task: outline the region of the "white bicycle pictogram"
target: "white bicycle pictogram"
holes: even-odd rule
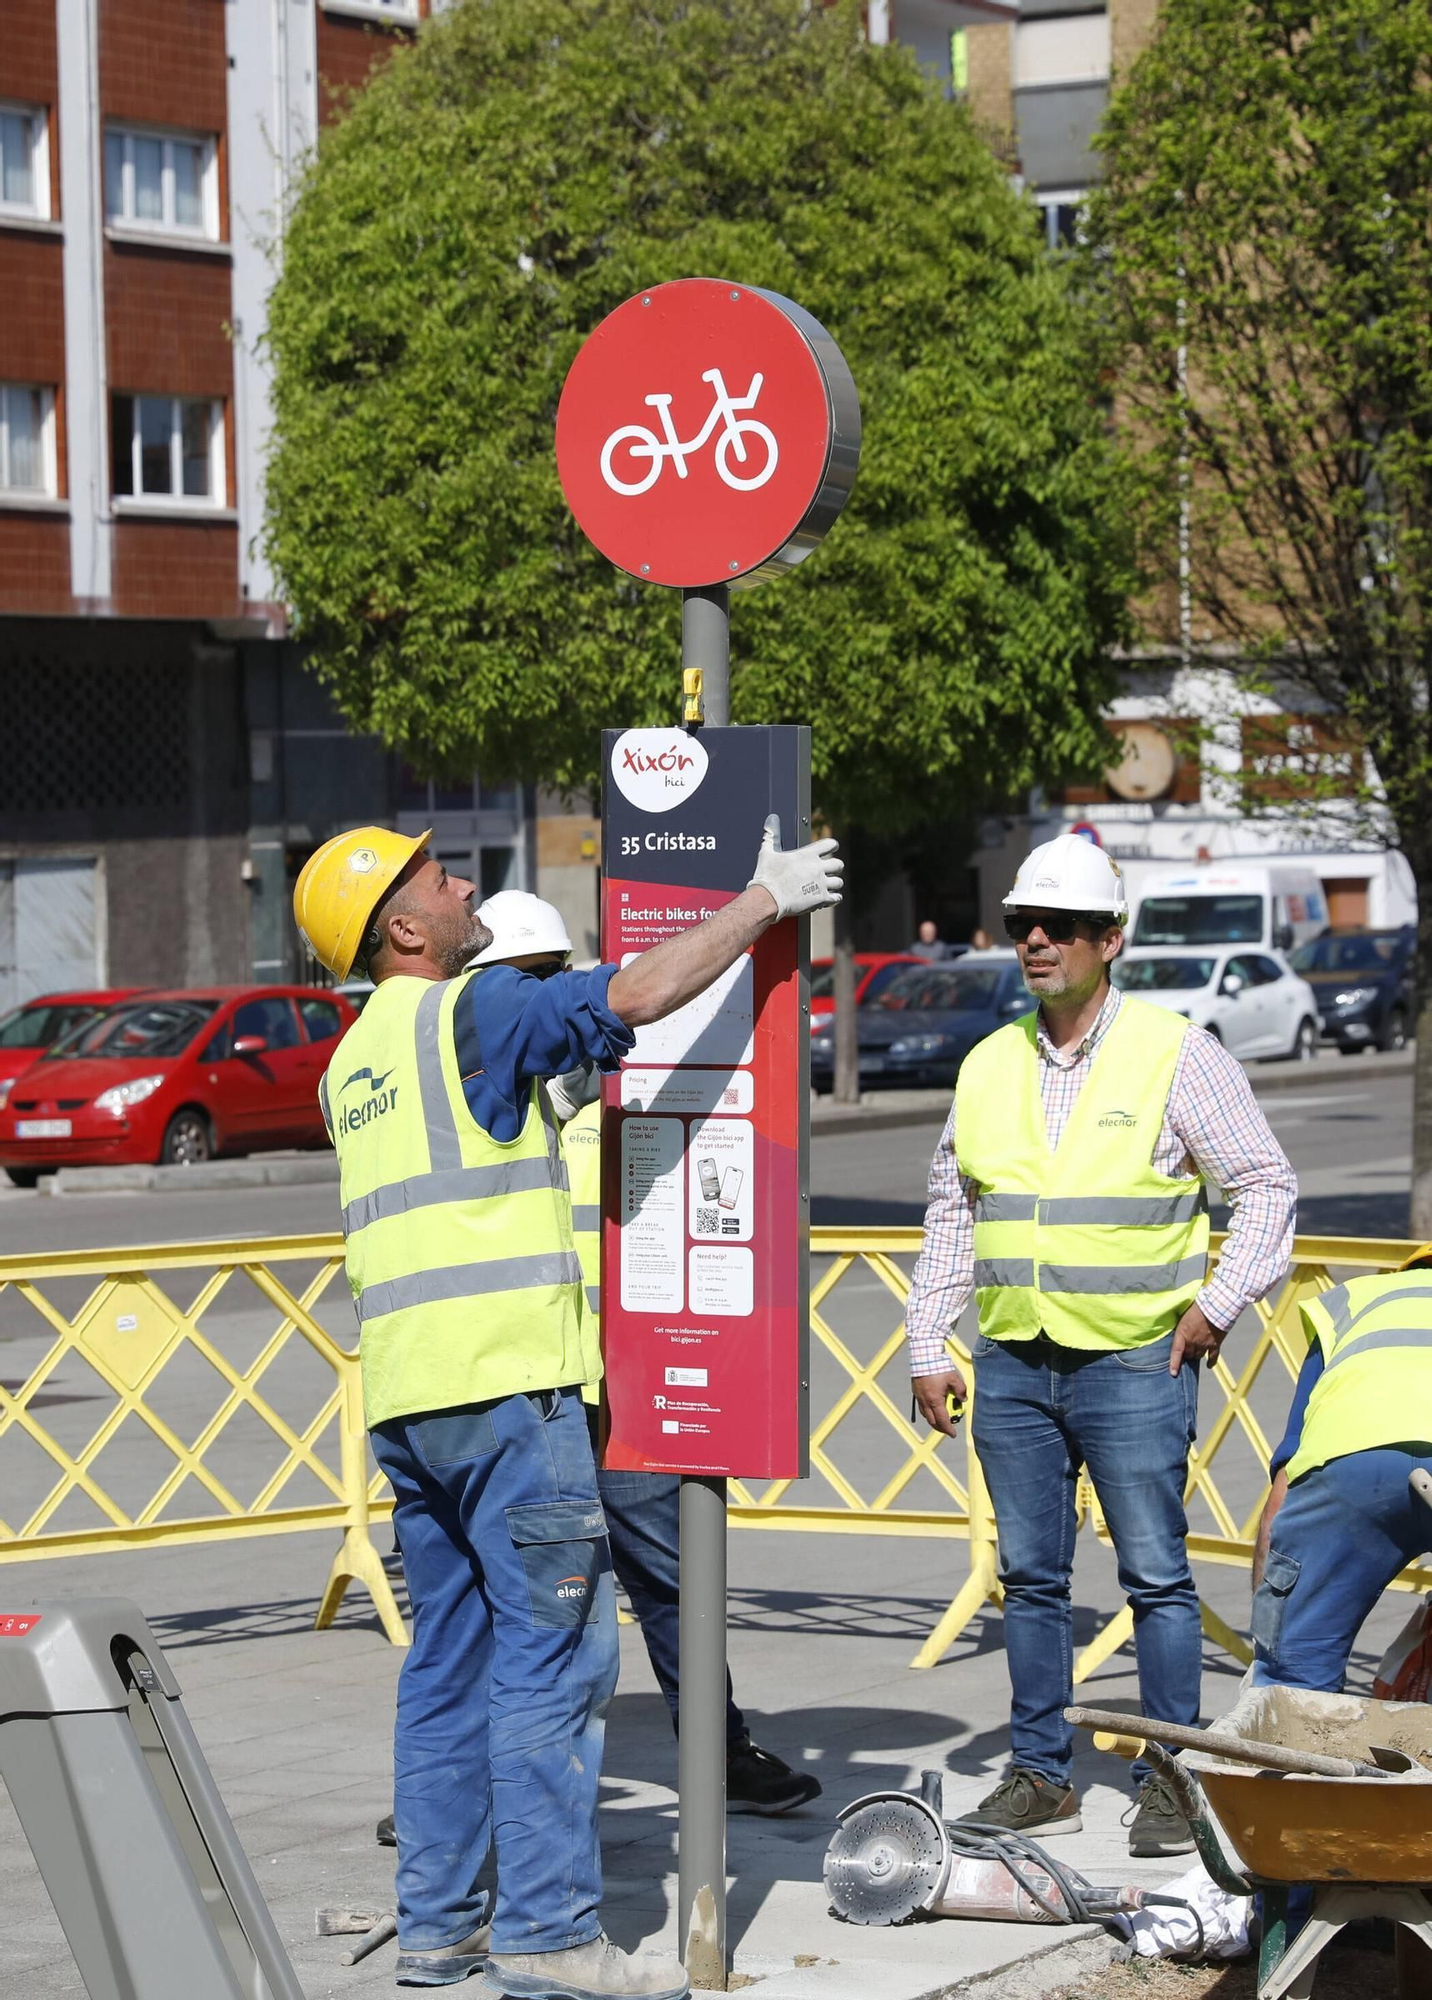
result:
[[[763,422],[736,414],[755,408],[763,383],[763,373],[754,372],[745,396],[734,397],[727,391],[721,369],[705,370],[701,379],[712,386],[714,402],[704,424],[694,440],[679,441],[671,417],[672,394],[662,393],[644,397],[646,404],[656,410],[665,435],[664,440],[644,425],[627,425],[611,433],[601,449],[601,474],[611,491],[632,498],[649,491],[660,478],[667,459],[671,460],[680,479],[688,477],[687,457],[701,451],[718,425],[723,427],[714,451],[717,474],[728,487],[738,491],[754,491],[765,485],[776,471],[779,454],[776,437]],[[621,479],[613,470],[613,457],[623,444],[632,460],[650,459],[650,467],[639,480]],[[732,471],[731,454],[741,466],[747,464],[747,438],[765,446],[764,468],[748,477]]]

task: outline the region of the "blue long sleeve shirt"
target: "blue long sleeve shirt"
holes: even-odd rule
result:
[[[634,1044],[635,1035],[607,1005],[607,990],[617,967],[608,964],[587,972],[565,971],[540,979],[525,971],[498,964],[474,975],[457,1005],[454,1030],[458,1066],[468,1107],[475,1121],[501,1144],[517,1139],[525,1119],[531,1081],[560,1075],[589,1062],[610,1073]]]
[[[1321,1343],[1315,1339],[1311,1344],[1296,1384],[1285,1433],[1270,1462],[1269,1473],[1270,1480],[1289,1463],[1299,1447],[1308,1404],[1314,1387],[1324,1369],[1324,1357]]]

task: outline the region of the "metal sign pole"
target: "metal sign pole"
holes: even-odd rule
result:
[[[726,1822],[727,1482],[723,1477],[682,1477],[680,1506],[678,1935],[686,1972],[695,1988],[726,1991]],[[729,591],[725,584],[683,591],[682,668],[702,670],[705,718],[714,727],[729,723]]]

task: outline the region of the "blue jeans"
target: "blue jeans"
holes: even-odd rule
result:
[[[672,1475],[598,1469],[597,1486],[606,1516],[614,1571],[637,1617],[655,1675],[668,1705],[674,1728],[679,1730],[679,1479]],[[739,1743],[747,1733],[744,1717],[734,1701],[729,1670],[727,1676],[727,1745]],[[589,1424],[595,1433],[597,1412],[588,1406]]]
[[[394,1760],[399,1942],[407,1950],[437,1949],[464,1940],[487,1915],[478,1873],[495,1841],[499,1886],[491,1947],[500,1953],[558,1950],[598,1936],[601,1875],[596,1816],[606,1714],[617,1675],[617,1634],[610,1557],[579,1391],[565,1388],[384,1422],[371,1433],[374,1454],[395,1488],[395,1520],[413,1614],[413,1642],[399,1676]]]
[[[1101,1501],[1117,1557],[1119,1578],[1133,1611],[1142,1710],[1159,1719],[1194,1725],[1199,1717],[1201,1662],[1200,1612],[1185,1545],[1187,1525],[1183,1501],[1189,1448],[1196,1432],[1197,1367],[1168,1374],[1172,1335],[1134,1349],[1085,1351],[1047,1340],[976,1343],[972,1433],[994,1506],[1004,1595],[1004,1637],[1012,1687],[1011,1762],[1064,1786],[1071,1781],[1073,1732],[1061,1713],[1072,1700],[1073,1653],[1070,1584],[1076,1533],[1075,1488],[1081,1464],[1087,1466]],[[1147,1764],[1133,1765],[1136,1786],[1149,1774]]]
[[[653,1669],[679,1734],[679,1479],[670,1475],[598,1470],[597,1483],[607,1520],[614,1569],[638,1620]],[[739,1743],[747,1733],[744,1717],[734,1701],[729,1669],[727,1676],[727,1745]]]
[[[1408,1487],[1408,1475],[1418,1467],[1432,1472],[1432,1443],[1418,1442],[1344,1455],[1306,1473],[1290,1486],[1286,1500],[1274,1520],[1264,1578],[1253,1598],[1252,1632],[1255,1643],[1254,1685],[1278,1684],[1337,1693],[1342,1691],[1348,1660],[1361,1625],[1399,1571],[1432,1547],[1432,1514]]]

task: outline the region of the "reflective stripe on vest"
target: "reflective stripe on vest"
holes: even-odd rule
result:
[[[600,1277],[601,1255],[600,1210],[601,1168],[601,1105],[599,1101],[582,1107],[563,1128],[562,1140],[573,1201],[574,1240],[583,1271],[585,1308],[582,1335],[587,1401],[599,1402],[598,1388],[603,1371],[600,1337]]]
[[[401,1416],[581,1381],[581,1268],[572,1234],[566,1167],[545,1090],[533,1084],[521,1130],[512,1142],[497,1142],[475,1121],[465,1099],[454,1042],[457,1005],[469,992],[469,976],[441,983],[398,977],[382,983],[331,1061],[324,1083],[339,1161],[347,1268],[360,1327],[366,1416],[370,1425]]]
[[[975,1183],[975,1279],[982,1332],[992,1338],[1018,1340],[1044,1333],[1067,1346],[1097,1349],[1139,1345],[1166,1335],[1203,1282],[1207,1266],[1208,1206],[1201,1179],[1158,1174],[1152,1166],[1187,1025],[1182,1017],[1126,995],[1091,1062],[1056,1152],[1051,1153],[1046,1136],[1035,1014],[1010,1025],[976,1046],[962,1065],[956,1090],[955,1144],[960,1172]]]
[[[1319,1341],[1325,1365],[1310,1395],[1297,1448],[1287,1468],[1290,1481],[1340,1456],[1402,1444],[1432,1442],[1432,1272],[1365,1275],[1301,1303],[1301,1313],[1309,1339]]]

